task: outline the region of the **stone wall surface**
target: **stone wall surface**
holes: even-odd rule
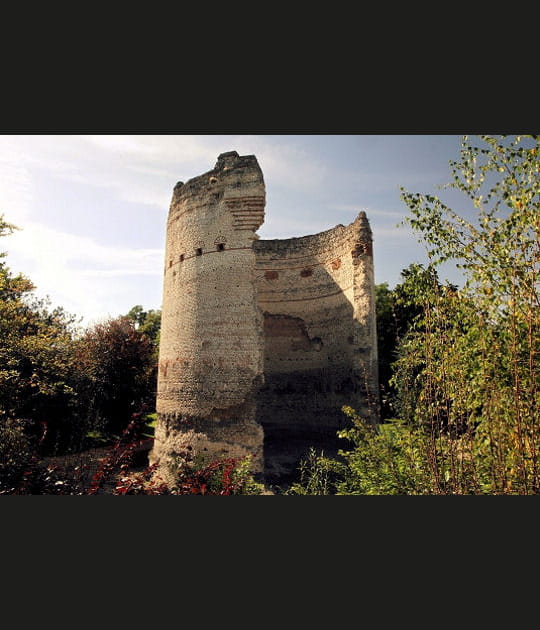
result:
[[[280,470],[292,469],[310,445],[325,449],[327,453],[338,451],[336,432],[350,422],[342,411],[344,405],[352,406],[363,415],[374,419],[376,412],[371,396],[376,390],[376,344],[373,336],[374,318],[373,269],[371,249],[371,235],[365,214],[361,213],[354,223],[346,227],[341,225],[316,235],[282,240],[258,241],[254,243],[259,306],[263,312],[265,339],[264,366],[265,381],[258,394],[257,416],[265,431],[265,455],[269,476],[279,476]]]
[[[185,449],[208,458],[253,456],[255,472],[279,473],[280,465],[273,466],[272,458],[291,470],[311,439],[332,437],[347,421],[340,407],[348,404],[375,420],[377,368],[372,238],[365,212],[348,226],[341,225],[316,235],[280,240],[258,240],[256,232],[264,220],[265,187],[262,173],[255,156],[242,156],[233,151],[220,155],[214,169],[175,187],[169,213],[167,227],[157,401],[158,421],[151,461],[160,463],[161,476]]]
[[[372,338],[367,333],[372,323],[372,297],[369,289],[371,268],[370,255],[362,253],[359,257],[353,257],[356,247],[370,234],[361,234],[367,223],[362,214],[354,223],[346,227],[340,226],[317,235],[290,239],[255,242],[258,303],[264,315],[265,345],[264,363],[265,383],[259,393],[259,418],[263,424],[285,425],[295,429],[326,427],[339,428],[345,425],[341,407],[346,404],[360,408],[366,401],[366,377],[372,373]],[[362,282],[367,275],[367,286]]]
[[[263,375],[263,349],[262,318],[256,303],[254,277],[255,256],[252,245],[256,230],[263,222],[265,198],[263,175],[254,156],[241,156],[232,152],[220,155],[214,169],[183,184],[179,182],[175,188],[169,212],[167,227],[157,399],[158,422],[151,462],[160,462],[160,471],[163,476],[168,466],[189,447],[198,455],[213,457],[240,457],[253,454],[255,469],[262,469],[262,428],[255,418],[255,394]]]

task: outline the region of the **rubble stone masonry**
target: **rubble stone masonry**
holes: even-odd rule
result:
[[[313,436],[333,436],[347,421],[340,408],[346,404],[377,420],[377,369],[372,237],[366,216],[362,211],[351,225],[336,227],[316,235],[282,240],[259,240],[256,231],[264,221],[265,189],[263,175],[254,155],[240,156],[233,151],[219,155],[214,169],[183,184],[179,182],[174,189],[167,224],[157,400],[158,420],[150,462],[159,464],[159,474],[169,480],[177,462],[188,451],[202,460],[252,455],[254,472],[280,475],[279,450],[287,451],[290,456],[281,458],[285,468],[294,466]]]

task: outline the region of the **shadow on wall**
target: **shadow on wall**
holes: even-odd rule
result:
[[[265,477],[269,483],[288,483],[294,479],[301,459],[307,455],[310,446],[330,456],[336,456],[339,448],[345,448],[345,441],[337,437],[337,431],[350,425],[350,421],[340,409],[347,404],[361,412],[365,408],[368,395],[364,366],[370,355],[370,348],[366,346],[366,335],[354,315],[353,286],[354,271],[349,251],[344,248],[343,256],[326,261],[312,254],[298,258],[298,252],[282,252],[282,259],[277,261],[270,242],[256,242],[258,260],[257,279],[259,304],[264,316],[264,383],[257,395],[257,418],[264,428]]]

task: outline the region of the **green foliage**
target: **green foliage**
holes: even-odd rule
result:
[[[76,344],[79,376],[78,391],[85,402],[88,418],[94,429],[117,437],[129,423],[134,414],[145,408],[152,408],[155,394],[155,372],[154,349],[148,337],[136,330],[133,321],[124,316],[111,319],[88,328]]]
[[[146,336],[152,344],[155,352],[156,360],[159,347],[160,330],[161,322],[161,310],[152,310],[144,311],[142,305],[136,305],[130,310],[126,316],[129,319],[134,322],[135,327],[138,332]]]
[[[337,494],[424,494],[429,492],[429,476],[426,470],[426,464],[422,456],[423,434],[415,431],[397,419],[375,426],[361,417],[351,407],[344,407],[343,411],[352,420],[353,428],[340,431],[338,435],[349,440],[352,444],[352,449],[339,452],[346,461],[347,471],[341,483],[337,485]]]
[[[143,435],[145,437],[154,438],[155,428],[157,424],[157,412],[151,412],[153,413],[146,414],[144,418]]]
[[[141,307],[135,307],[132,318],[117,318],[87,329],[81,333],[75,329],[76,318],[60,308],[51,308],[48,300],[39,300],[33,294],[34,286],[30,280],[21,275],[13,275],[3,260],[5,254],[0,253],[0,428],[11,440],[18,430],[40,447],[41,454],[53,454],[78,450],[86,446],[91,435],[105,442],[119,435],[137,413],[145,407],[153,408],[157,373],[157,343],[159,331],[159,311],[144,312]],[[0,236],[9,235],[16,228],[0,217]]]
[[[23,421],[5,418],[0,423],[0,493],[9,493],[21,484],[25,472],[28,468],[33,458],[34,449],[30,439],[27,434]]]
[[[209,461],[202,457],[193,458],[190,451],[178,456],[168,468],[174,483],[169,484],[168,493],[178,495],[194,494],[203,495],[261,495],[264,491],[264,485],[255,480],[252,471],[252,459],[249,455],[241,459],[235,458],[228,458]]]
[[[161,310],[151,310],[145,311],[141,305],[135,305],[128,313],[126,317],[132,321],[138,333],[146,338],[151,345],[153,366],[151,372],[148,377],[149,389],[154,396],[157,385],[158,371],[159,348],[161,319]]]
[[[252,460],[251,456],[247,456],[236,462],[231,474],[231,480],[232,494],[245,495],[261,495],[264,491],[264,484],[257,482],[254,477],[252,471]]]
[[[453,261],[463,271],[464,285],[458,292],[453,286],[439,292],[428,287],[422,292],[425,305],[421,325],[409,333],[402,343],[393,383],[399,390],[401,416],[429,436],[428,452],[436,492],[539,493],[540,489],[539,383],[537,358],[540,347],[540,242],[540,165],[537,137],[482,137],[473,144],[466,136],[462,142],[461,160],[451,163],[453,180],[449,187],[461,191],[472,204],[474,219],[465,218],[449,208],[438,197],[401,192],[411,212],[408,222],[426,244],[432,267],[436,269],[443,262]]]
[[[6,221],[3,214],[0,214],[0,237],[5,236],[11,234],[15,230],[19,228],[13,224],[11,224]],[[0,257],[5,257],[5,253],[0,251]]]
[[[287,495],[325,495],[336,494],[338,485],[342,481],[346,474],[346,468],[341,462],[325,457],[322,450],[319,455],[312,446],[308,451],[307,457],[300,462],[299,468],[300,478],[298,482],[293,483],[289,489],[284,493]]]
[[[459,160],[451,163],[453,181],[447,186],[464,193],[469,207],[467,216],[460,215],[435,196],[401,191],[411,213],[406,221],[426,245],[430,262],[427,268],[414,264],[403,273],[404,282],[390,293],[384,285],[378,290],[381,329],[395,318],[388,334],[399,338],[390,385],[395,390],[395,405],[399,418],[373,427],[346,409],[354,427],[340,433],[354,444],[352,449],[341,452],[345,462],[341,482],[335,482],[335,494],[540,494],[540,395],[538,365],[540,346],[540,167],[538,137],[482,137],[474,141],[464,136]],[[306,493],[316,493],[326,463],[319,458],[311,462],[302,484]],[[440,264],[452,262],[462,271],[464,282],[461,288],[437,280]],[[406,326],[398,331],[396,311],[398,304],[409,309]]]
[[[398,348],[408,331],[422,325],[422,316],[426,307],[426,294],[434,290],[438,291],[442,290],[435,270],[429,266],[426,270],[421,264],[412,264],[401,272],[402,282],[396,285],[393,291],[389,289],[387,283],[380,284],[375,286],[379,377],[379,382],[381,406],[381,416],[382,420],[394,417],[396,410],[396,402],[397,392],[392,380],[393,366],[398,357]]]
[[[47,434],[43,446],[53,448],[56,443],[76,442],[80,435],[74,422],[75,393],[73,387],[73,372],[75,368],[75,358],[72,345],[72,327],[75,320],[61,308],[51,309],[47,301],[39,300],[32,296],[33,284],[22,275],[13,275],[4,262],[0,262],[0,423],[25,418],[27,427],[41,432],[41,423],[47,423]],[[5,235],[14,229],[0,218],[0,234]],[[61,434],[65,434],[66,438],[61,438]]]
[[[392,373],[392,364],[396,358],[396,350],[399,338],[394,296],[394,292],[388,288],[388,284],[384,283],[375,286],[378,365],[379,390],[381,406],[381,416],[385,418],[392,414],[392,392],[389,383]]]
[[[340,461],[325,458],[322,453],[318,457],[312,448],[307,458],[300,464],[300,481],[292,485],[287,494],[314,495],[365,495],[408,494],[430,494],[430,483],[429,466],[423,457],[424,435],[399,420],[394,419],[382,424],[375,426],[368,420],[360,417],[353,408],[345,406],[343,411],[351,421],[351,428],[340,431],[338,435],[349,442],[349,448],[339,450]]]

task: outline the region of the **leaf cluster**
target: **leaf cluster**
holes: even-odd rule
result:
[[[383,326],[390,320],[389,313],[401,303],[411,309],[406,326],[400,330],[395,322],[390,334],[395,339],[390,366],[392,374],[388,382],[394,393],[393,408],[400,420],[388,420],[374,428],[348,411],[354,426],[341,434],[353,443],[353,449],[341,452],[346,464],[340,468],[341,481],[334,484],[334,493],[383,494],[540,494],[540,380],[537,360],[540,352],[540,150],[538,136],[483,136],[473,139],[463,137],[460,159],[450,163],[452,180],[446,187],[464,194],[467,211],[459,213],[434,195],[401,191],[410,214],[406,221],[424,245],[430,262],[426,269],[412,264],[403,276],[405,281],[391,294],[385,286],[378,292],[381,333],[388,335]],[[441,264],[452,262],[463,274],[463,287],[440,283],[437,277]],[[312,493],[316,481],[327,462],[312,461],[302,487]]]

